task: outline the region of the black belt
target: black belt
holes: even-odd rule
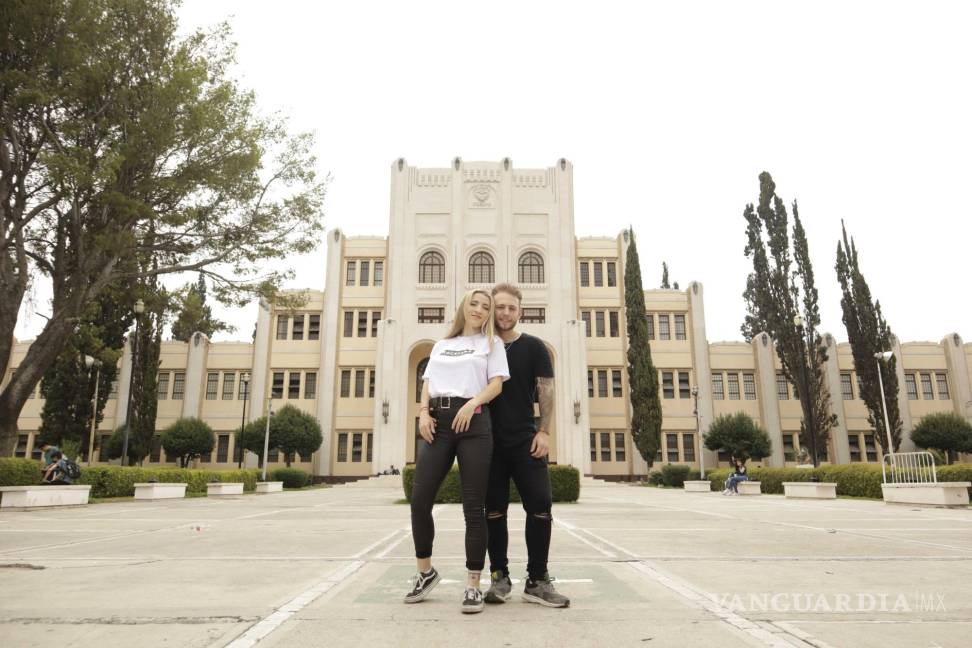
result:
[[[460,408],[472,398],[466,398],[453,396],[430,397],[430,409],[456,409]]]

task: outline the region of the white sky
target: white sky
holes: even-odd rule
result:
[[[834,265],[842,217],[857,242],[864,274],[901,340],[939,340],[953,330],[972,340],[972,221],[967,191],[972,172],[971,4],[956,2],[658,2],[353,2],[185,0],[181,15],[184,30],[229,20],[238,46],[238,78],[257,93],[261,109],[289,114],[294,129],[316,131],[320,171],[335,177],[326,202],[327,228],[340,227],[349,235],[387,235],[390,165],[400,156],[413,165],[445,167],[456,154],[467,161],[512,159],[515,168],[547,167],[563,156],[574,164],[576,235],[614,235],[631,222],[637,233],[645,288],[658,287],[663,259],[684,288],[693,279],[705,284],[708,340],[739,340],[746,274],[744,205],[758,200],[758,173],[770,170],[786,203],[798,198],[819,288],[824,330],[845,341]],[[323,289],[324,246],[317,254],[294,260],[297,287]],[[250,339],[256,306],[238,311],[216,310],[240,328],[216,339]],[[40,315],[24,312],[17,337],[33,337],[44,323]],[[38,290],[38,314],[45,309]]]

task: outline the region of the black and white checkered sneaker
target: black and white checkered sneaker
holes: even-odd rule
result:
[[[464,592],[461,608],[462,613],[477,613],[482,611],[484,607],[483,593],[478,589],[477,588],[467,587]]]
[[[432,590],[440,581],[440,575],[433,567],[429,571],[424,573],[420,572],[413,577],[413,588],[404,598],[404,603],[416,603],[425,599]]]

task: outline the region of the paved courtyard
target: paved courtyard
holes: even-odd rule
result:
[[[555,506],[550,570],[572,602],[570,609],[547,609],[518,600],[468,616],[459,613],[463,572],[461,508],[457,505],[438,506],[435,562],[445,578],[429,600],[411,607],[400,603],[414,566],[408,516],[398,476],[327,489],[213,499],[95,504],[84,508],[0,513],[0,644],[11,647],[152,646],[222,647],[267,646],[794,646],[969,647],[972,634],[972,511],[886,505],[862,500],[794,501],[777,496],[733,497],[607,484],[585,479],[580,502]],[[522,508],[510,508],[512,574],[519,590],[525,569]]]

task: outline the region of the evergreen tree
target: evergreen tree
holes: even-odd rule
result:
[[[653,364],[648,336],[647,314],[642,283],[639,258],[633,229],[629,228],[628,233],[630,241],[627,251],[624,274],[625,288],[625,313],[628,337],[627,364],[630,403],[632,407],[631,431],[632,438],[639,452],[650,468],[655,460],[660,443],[662,416],[657,370]]]
[[[758,333],[765,332],[773,338],[784,375],[795,387],[803,412],[800,435],[801,445],[809,448],[814,466],[818,465],[820,456],[825,456],[830,430],[836,423],[836,416],[831,412],[830,396],[825,383],[826,348],[817,329],[820,323],[818,300],[805,232],[799,216],[797,202],[793,202],[793,238],[791,246],[787,209],[775,191],[775,184],[768,172],[759,175],[760,193],[758,205],[748,204],[744,211],[747,227],[747,244],[743,253],[753,261],[753,272],[749,275],[743,296],[747,307],[747,314],[741,329],[746,340],[751,341]],[[798,314],[803,322],[797,324]]]
[[[940,450],[944,455],[946,463],[952,463],[956,453],[972,452],[972,425],[962,416],[953,412],[936,412],[923,417],[911,432],[912,441],[920,448]]]
[[[742,460],[744,464],[750,458],[759,460],[771,454],[771,441],[766,431],[757,424],[752,417],[743,412],[717,416],[712,422],[706,435],[705,444],[706,448],[713,451],[722,451],[728,453],[733,458]]]
[[[660,288],[665,289],[670,289],[669,276],[669,272],[667,262],[663,262],[663,271],[661,283]]]
[[[134,458],[134,462],[141,463],[151,450],[155,433],[158,402],[158,372],[160,364],[160,354],[168,296],[164,291],[147,295],[145,312],[140,316],[133,367],[133,375],[131,395],[131,413],[129,435],[129,456]],[[133,453],[132,444],[138,449]]]
[[[161,443],[168,457],[178,457],[182,468],[186,468],[193,459],[213,450],[215,443],[215,435],[213,429],[203,420],[193,417],[185,417],[177,420],[162,432]]]
[[[892,333],[882,313],[880,303],[873,300],[867,283],[860,270],[858,255],[853,239],[849,239],[842,221],[842,241],[838,242],[836,267],[837,277],[842,289],[842,318],[846,328],[860,387],[860,396],[864,401],[868,411],[868,422],[876,432],[875,440],[889,453],[882,405],[881,384],[883,379],[884,396],[894,452],[901,443],[902,423],[898,402],[898,381],[895,369],[897,359],[893,357],[881,369],[882,375],[879,379],[875,354],[891,350]]]
[[[189,342],[194,332],[201,332],[211,339],[215,332],[232,330],[229,325],[217,319],[213,318],[211,308],[207,303],[206,294],[206,284],[204,276],[200,274],[196,284],[187,286],[179,298],[179,312],[172,326],[172,339],[185,342]]]

